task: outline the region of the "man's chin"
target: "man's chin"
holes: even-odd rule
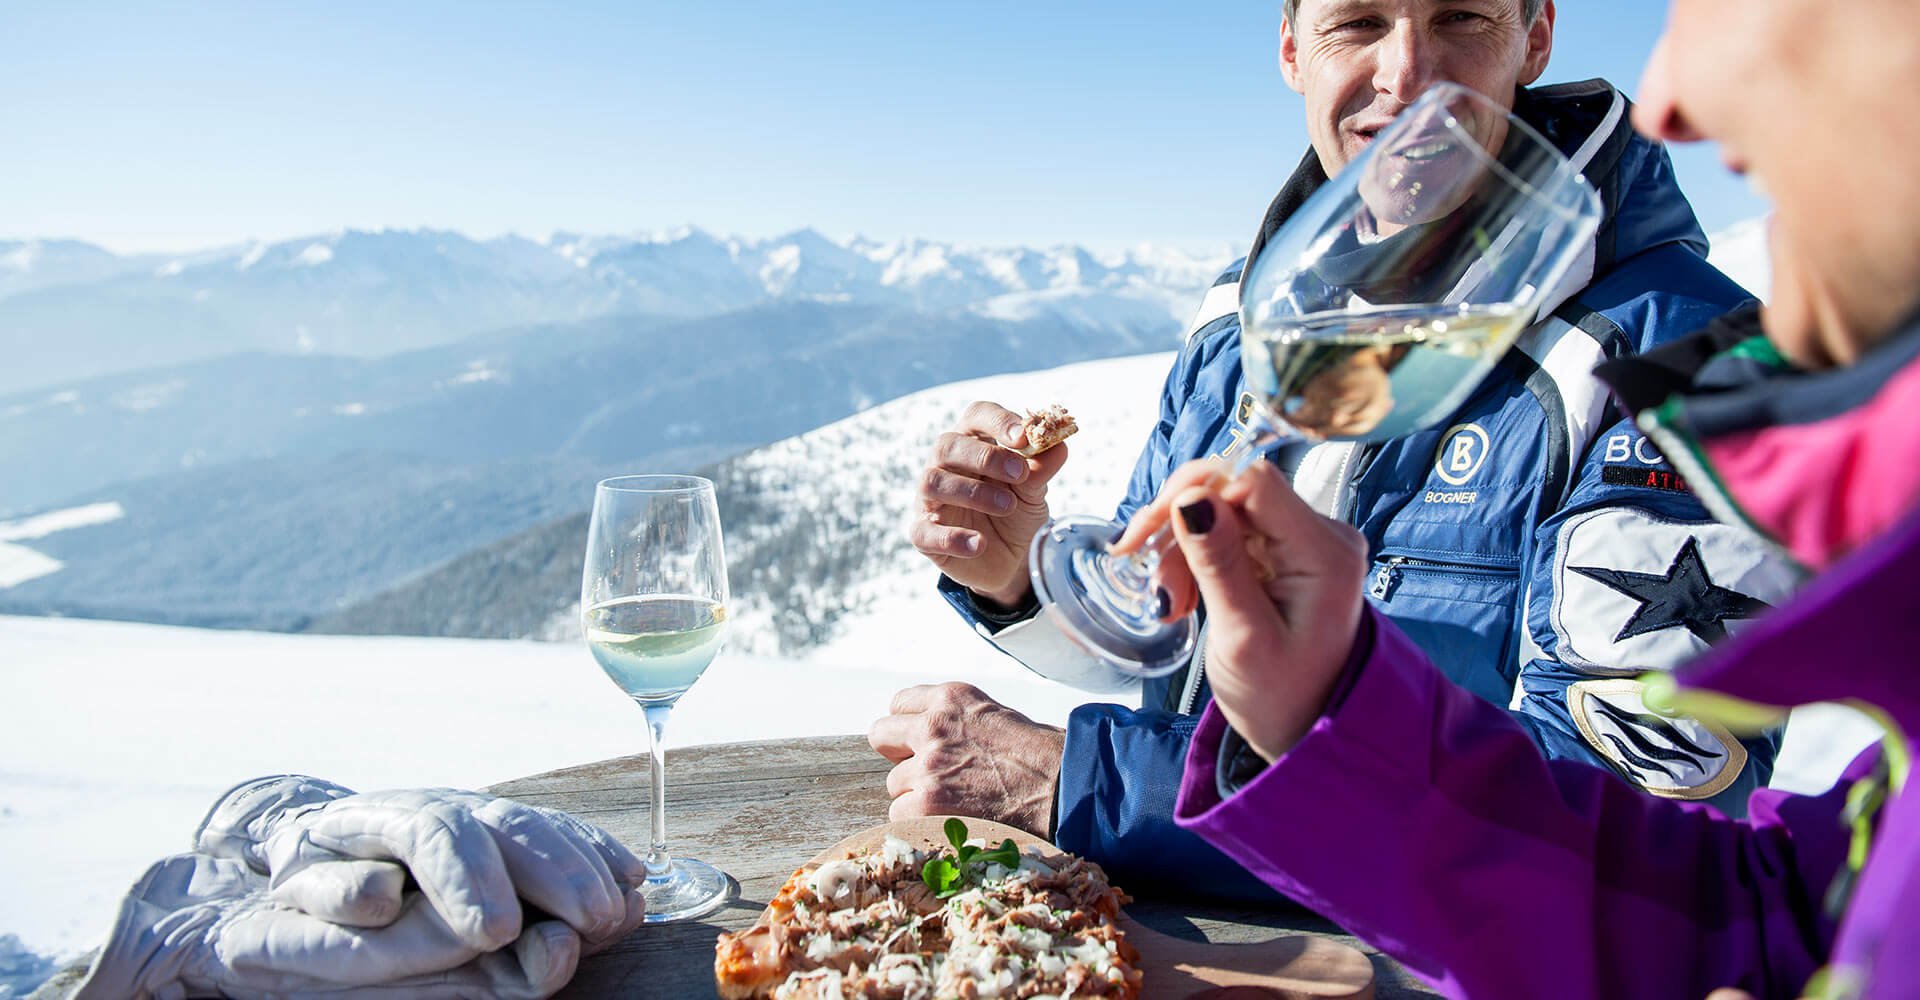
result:
[[[1348,164],[1358,158],[1372,143],[1372,136],[1343,136],[1339,146],[1339,161],[1335,163],[1327,163],[1328,158],[1323,151],[1320,157],[1324,169],[1330,177],[1335,175]]]

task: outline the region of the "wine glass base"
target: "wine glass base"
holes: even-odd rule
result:
[[[1079,646],[1124,676],[1159,677],[1179,669],[1191,659],[1197,629],[1193,614],[1172,622],[1161,622],[1155,614],[1149,575],[1142,565],[1107,554],[1122,525],[1093,517],[1069,516],[1053,519],[1037,533],[1030,556],[1030,569],[1036,595],[1065,633]]]
[[[656,877],[648,877],[641,888],[646,902],[645,923],[665,923],[687,920],[708,914],[738,896],[739,884],[730,876],[709,864],[697,860],[674,857],[667,871]]]

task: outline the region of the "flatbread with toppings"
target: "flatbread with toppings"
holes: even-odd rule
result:
[[[1024,456],[1033,458],[1059,444],[1078,430],[1077,423],[1064,407],[1054,404],[1035,411],[1029,411],[1023,425],[1026,432],[1027,445],[1017,451]]]
[[[817,1000],[854,997],[899,1000],[943,1000],[947,998],[1140,997],[1138,954],[1119,927],[1120,907],[1128,900],[1093,862],[1032,845],[1018,853],[1010,840],[995,849],[948,826],[951,850],[921,838],[917,844],[888,833],[796,870],[755,926],[718,938],[715,966],[717,991],[728,1000]],[[998,827],[975,819],[974,827]]]

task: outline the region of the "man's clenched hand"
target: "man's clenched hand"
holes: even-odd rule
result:
[[[1067,447],[1061,444],[1029,460],[1012,449],[1026,445],[1022,416],[990,402],[975,402],[966,409],[956,427],[941,435],[920,478],[918,508],[908,532],[910,542],[947,575],[980,596],[1004,606],[1019,605],[1031,590],[1026,555],[1035,533],[1048,521],[1047,484],[1067,460]]]
[[[909,687],[894,696],[890,714],[873,724],[868,737],[874,749],[896,765],[888,775],[887,790],[893,801],[888,814],[892,820],[947,814],[980,817],[1017,827],[1047,838],[1064,743],[1064,731],[1034,722],[965,683]]]

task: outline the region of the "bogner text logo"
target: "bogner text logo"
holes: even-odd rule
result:
[[[1646,437],[1635,435],[1619,434],[1608,437],[1605,448],[1604,463],[1609,465],[1623,463],[1633,460],[1649,467],[1664,464],[1664,458]]]
[[[1485,460],[1490,449],[1488,434],[1478,425],[1469,423],[1454,426],[1448,430],[1436,455],[1435,471],[1446,483],[1457,486],[1465,485],[1477,472]]]

